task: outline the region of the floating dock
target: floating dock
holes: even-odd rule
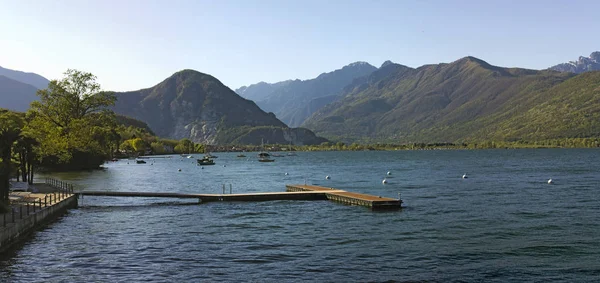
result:
[[[300,192],[305,191],[320,192],[324,194],[328,200],[353,205],[365,206],[375,210],[393,210],[400,209],[402,204],[402,200],[358,193],[349,192],[332,188],[323,187],[311,185],[286,185],[287,191],[292,192]]]
[[[170,198],[197,199],[201,202],[230,201],[261,201],[284,200],[328,200],[351,205],[358,205],[368,207],[374,210],[396,210],[401,208],[402,201],[398,199],[388,198],[344,191],[332,188],[308,185],[286,185],[287,191],[283,192],[252,193],[236,194],[188,194],[176,193],[154,192],[130,192],[108,191],[84,191],[76,193],[80,196],[101,196],[124,197],[147,197]]]

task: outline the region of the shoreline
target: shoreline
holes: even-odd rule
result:
[[[10,212],[0,214],[0,253],[4,253],[14,248],[29,239],[32,234],[48,225],[64,215],[70,209],[77,207],[77,196],[67,190],[44,183],[36,183],[27,187],[27,191],[23,191],[19,190],[10,192],[11,208]]]

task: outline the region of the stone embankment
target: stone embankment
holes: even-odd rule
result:
[[[33,185],[25,186],[16,185],[10,193],[11,211],[0,215],[0,253],[12,247],[17,243],[27,238],[32,233],[66,213],[68,209],[77,208],[77,196],[73,193],[73,189],[72,185],[53,179],[46,179],[44,183],[37,183]]]

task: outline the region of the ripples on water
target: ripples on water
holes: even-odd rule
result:
[[[389,197],[402,193],[406,208],[398,212],[372,212],[366,209],[323,201],[281,201],[246,203],[207,203],[198,205],[191,201],[90,197],[84,198],[80,207],[36,234],[20,248],[5,255],[0,262],[0,280],[10,282],[45,282],[134,281],[177,282],[220,281],[293,282],[304,281],[343,282],[354,281],[507,282],[555,281],[570,282],[597,282],[600,277],[600,247],[597,236],[600,231],[600,175],[597,167],[600,150],[481,150],[474,151],[328,152],[299,153],[297,157],[284,157],[271,164],[257,163],[254,158],[240,159],[233,154],[220,153],[215,166],[198,167],[189,159],[155,159],[153,165],[128,164],[124,161],[107,164],[106,170],[58,176],[87,190],[164,191],[206,193],[220,193],[224,184],[231,184],[234,192],[284,191],[287,183],[308,183]],[[387,171],[391,171],[387,185],[380,184]],[[550,178],[556,181],[553,186],[545,182]],[[460,179],[463,173],[469,174],[469,179]]]

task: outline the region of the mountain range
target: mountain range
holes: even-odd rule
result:
[[[355,62],[332,72],[324,73],[315,78],[307,80],[289,80],[271,84],[263,82],[239,88],[235,92],[246,98],[254,100],[260,108],[265,111],[275,113],[275,116],[291,127],[296,127],[300,125],[313,113],[325,105],[335,100],[345,86],[352,82],[355,79],[368,75],[377,69],[377,68],[365,62]]]
[[[272,113],[267,113],[261,110],[253,101],[242,98],[215,78],[209,75],[192,70],[183,70],[175,74],[153,87],[136,91],[115,93],[117,97],[117,102],[113,108],[114,112],[146,122],[153,131],[159,136],[177,139],[188,138],[195,142],[209,144],[262,144],[260,142],[298,145],[307,144],[318,144],[327,140],[315,136],[310,130],[299,128],[289,128]]]
[[[2,107],[10,110],[23,112],[27,110],[31,102],[37,99],[36,93],[38,89],[46,88],[49,82],[46,78],[34,73],[28,73],[4,68],[0,66],[0,107]]]
[[[31,85],[18,81],[12,79],[5,76],[0,76],[0,107],[15,111],[24,112],[28,109],[31,102],[37,99],[36,92],[38,89]]]
[[[27,84],[34,86],[37,89],[44,89],[48,86],[49,80],[40,75],[35,73],[25,72],[20,71],[16,70],[7,69],[0,66],[0,76],[4,76],[11,79]]]
[[[174,139],[189,138],[196,142],[211,144],[257,144],[264,143],[295,144],[316,144],[326,141],[315,134],[337,141],[354,142],[449,142],[495,140],[532,140],[600,136],[600,72],[576,73],[594,69],[600,58],[600,52],[594,52],[588,57],[540,71],[534,70],[493,66],[478,58],[466,57],[450,63],[434,64],[413,68],[387,61],[378,69],[364,62],[357,62],[309,80],[288,80],[272,84],[262,82],[232,91],[212,76],[192,70],[181,70],[153,87],[136,91],[116,93],[117,101],[113,108],[116,113],[143,121],[159,136]],[[35,98],[36,88],[48,83],[39,75],[0,68],[0,107],[24,112]],[[291,128],[287,125],[299,126],[304,128]]]
[[[550,67],[550,69],[562,72],[581,73],[589,71],[596,71],[600,70],[600,51],[592,52],[589,57],[580,56],[578,60],[560,64]]]
[[[600,72],[591,72],[578,75],[572,73],[549,70],[540,71],[516,68],[503,68],[491,65],[482,60],[472,57],[466,57],[448,64],[426,65],[415,69],[396,64],[391,64],[346,87],[341,98],[317,111],[302,125],[327,138],[348,141],[384,141],[401,143],[410,142],[450,142],[474,140],[528,140],[573,137],[600,137]]]

